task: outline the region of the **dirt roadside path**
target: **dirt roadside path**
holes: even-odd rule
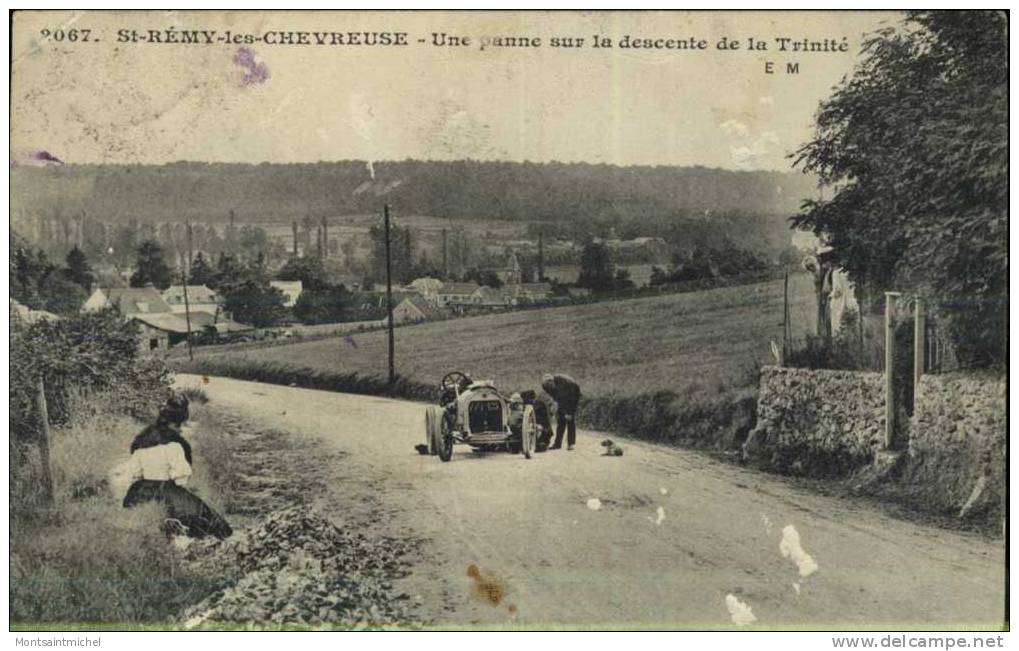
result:
[[[400,588],[422,601],[424,614],[441,626],[542,627],[554,622],[572,628],[734,628],[725,597],[732,594],[751,608],[759,626],[770,628],[998,628],[1004,608],[1004,545],[971,535],[896,520],[864,504],[812,494],[768,475],[723,464],[691,452],[626,441],[624,457],[602,458],[597,433],[580,432],[577,450],[549,452],[528,460],[507,453],[476,455],[458,446],[450,464],[415,453],[412,446],[423,441],[424,408],[416,403],[231,380],[178,375],[179,386],[203,386],[214,407],[251,423],[322,442],[326,450],[343,453],[336,461],[319,465],[327,487],[313,502],[338,518],[365,523],[377,533],[426,539],[422,554]],[[780,553],[784,531],[791,524],[818,570],[802,577],[794,558]],[[601,500],[599,511],[587,507],[591,498]]]

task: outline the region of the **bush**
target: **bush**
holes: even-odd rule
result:
[[[39,378],[43,379],[50,425],[69,424],[76,408],[82,418],[99,412],[147,418],[153,416],[166,396],[169,385],[169,375],[164,363],[155,358],[138,359],[137,333],[133,324],[125,321],[113,310],[81,314],[53,322],[43,321],[27,326],[15,319],[11,319],[11,344],[9,393],[10,423],[9,450],[11,457],[11,511],[14,516],[33,514],[37,505],[40,456],[38,444],[40,427],[36,402]],[[81,396],[95,396],[102,393],[106,405],[92,404]]]
[[[336,323],[344,320],[344,312],[351,306],[352,296],[343,286],[339,285],[316,289],[307,289],[303,290],[294,307],[294,315],[301,323],[310,325],[326,323]]]

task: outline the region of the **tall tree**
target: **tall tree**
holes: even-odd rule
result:
[[[81,249],[76,246],[68,252],[65,259],[68,279],[77,284],[86,291],[91,291],[93,280],[92,271],[85,254]]]
[[[195,256],[191,266],[190,274],[188,280],[189,284],[194,285],[205,285],[211,287],[215,284],[215,271],[205,258],[202,252],[198,252]]]
[[[237,284],[249,279],[250,275],[249,271],[239,262],[235,256],[221,251],[217,263],[216,274],[210,287],[216,289],[223,287]]]
[[[814,138],[797,152],[796,163],[834,190],[830,199],[807,202],[793,224],[816,232],[834,248],[827,256],[872,294],[892,288],[928,292],[959,306],[951,323],[963,362],[988,365],[1003,356],[1007,311],[1008,245],[1008,15],[997,11],[909,11],[903,24],[873,33],[864,41],[862,60],[817,112]]]
[[[577,283],[578,286],[589,288],[593,291],[607,291],[614,288],[615,280],[615,269],[608,249],[603,243],[591,242],[584,246],[581,256],[581,269]]]
[[[173,282],[173,272],[164,259],[163,249],[159,243],[150,239],[142,241],[138,248],[136,254],[135,270],[130,279],[131,287],[143,287],[150,283],[160,290],[168,288]]]
[[[391,265],[394,282],[405,283],[412,281],[414,276],[415,266],[413,235],[410,228],[392,225],[390,231],[390,245]],[[379,223],[372,226],[370,230],[371,246],[371,270],[373,281],[384,284],[386,275],[385,240],[385,230],[383,224]]]
[[[351,307],[353,300],[353,295],[346,291],[343,285],[333,286],[329,285],[310,289],[303,289],[294,307],[294,316],[304,324],[334,323],[342,320],[345,310]]]
[[[132,256],[136,250],[137,246],[137,223],[133,221],[128,224],[120,224],[115,227],[110,247],[112,250],[111,256],[114,263],[123,266],[130,264]]]
[[[45,297],[42,291],[42,283],[54,270],[54,266],[48,262],[45,254],[40,250],[34,248],[12,230],[10,230],[10,251],[9,266],[10,294],[12,298],[33,309],[41,309],[45,307]]]
[[[284,281],[301,281],[303,290],[314,290],[325,289],[328,285],[325,270],[321,259],[314,257],[306,257],[302,258],[291,258],[276,274],[276,279]]]

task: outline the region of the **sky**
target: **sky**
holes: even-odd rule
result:
[[[321,160],[492,159],[655,165],[697,165],[735,169],[790,170],[788,154],[810,137],[813,112],[856,63],[863,34],[901,19],[896,13],[836,12],[74,12],[17,13],[14,20],[10,158],[14,164],[27,164],[44,152],[66,163],[162,163],[180,160],[219,162],[312,162]],[[407,32],[410,45],[398,47],[328,45],[118,43],[118,34],[172,29],[261,36],[283,32]],[[777,38],[846,41],[848,51],[799,53],[777,51]],[[707,41],[707,50],[621,48],[626,37]],[[541,37],[541,47],[479,47],[480,38]],[[433,33],[471,37],[470,46],[433,46]],[[581,48],[551,47],[553,37],[585,38]],[[613,47],[591,48],[594,34],[613,39]],[[717,50],[721,37],[740,42],[740,50]],[[765,42],[768,51],[747,51],[747,38]],[[787,63],[798,63],[799,74],[786,73]],[[70,43],[65,35],[79,29],[79,41]],[[84,29],[90,30],[88,44],[80,41]],[[764,72],[770,60],[774,74]]]

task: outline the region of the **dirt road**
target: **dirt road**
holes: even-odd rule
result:
[[[868,506],[813,494],[778,478],[714,461],[695,453],[624,441],[624,457],[602,457],[597,433],[580,432],[576,451],[552,451],[529,460],[506,453],[478,455],[458,446],[450,463],[415,453],[413,446],[423,441],[424,405],[414,403],[213,378],[203,385],[211,400],[210,408],[222,409],[262,426],[309,438],[346,453],[338,463],[323,464],[331,490],[316,499],[342,521],[345,510],[369,512],[382,532],[425,538],[424,553],[403,588],[418,598],[440,626],[537,627],[557,623],[573,628],[736,628],[726,597],[731,595],[751,609],[756,621],[749,626],[769,628],[999,627],[1004,609],[1004,546],[979,537],[896,520]],[[198,376],[178,376],[182,386],[200,384]],[[589,508],[592,498],[600,501],[600,509]]]

